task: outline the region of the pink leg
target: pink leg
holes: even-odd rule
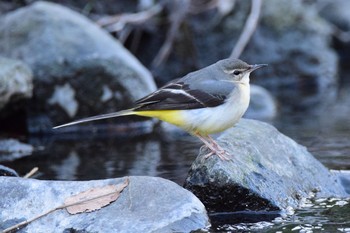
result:
[[[228,155],[227,152],[208,135],[209,136],[203,136],[198,133],[194,134],[212,151],[209,154],[205,155],[205,158],[207,158],[214,154],[215,154],[222,160],[231,160],[226,156]]]

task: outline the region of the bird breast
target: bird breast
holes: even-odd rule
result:
[[[181,127],[185,130],[194,133],[199,133],[202,135],[206,135],[221,132],[231,127],[237,123],[243,115],[247,109],[249,104],[250,98],[250,89],[249,84],[245,83],[237,84],[238,88],[234,90],[223,104],[218,106],[200,109],[194,109],[183,112],[184,114],[184,119],[187,119],[186,124]]]

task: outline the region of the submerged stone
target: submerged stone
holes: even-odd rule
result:
[[[12,138],[8,139],[0,139],[0,162],[8,161],[12,161],[32,154],[34,149],[32,145],[21,142],[16,139],[10,139]]]
[[[19,176],[17,172],[14,170],[8,167],[1,165],[0,166],[0,176],[12,176],[17,177]]]

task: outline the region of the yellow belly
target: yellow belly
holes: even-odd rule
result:
[[[157,118],[161,120],[172,124],[182,128],[186,123],[184,120],[183,115],[181,110],[153,110],[149,111],[135,111],[133,112],[135,115],[148,117],[152,117]]]

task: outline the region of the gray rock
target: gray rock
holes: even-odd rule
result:
[[[0,18],[0,53],[7,56],[23,60],[32,68],[34,75],[35,92],[31,110],[31,115],[48,114],[54,124],[66,122],[76,118],[88,116],[99,113],[105,113],[128,107],[132,102],[150,92],[155,90],[155,84],[149,71],[115,39],[84,16],[60,5],[52,3],[39,1],[31,5],[6,14]]]
[[[208,223],[208,218],[204,206],[193,194],[172,182],[161,178],[149,177],[130,177],[130,183],[121,194],[118,200],[103,208],[94,212],[71,215],[65,210],[59,210],[52,213],[31,223],[20,232],[46,232],[51,231],[58,232],[62,232],[66,229],[73,229],[78,231],[91,232],[188,232],[205,227]],[[0,200],[0,229],[3,229],[13,224],[36,216],[44,212],[61,205],[67,197],[94,187],[99,187],[110,184],[116,184],[124,182],[125,178],[91,181],[45,181],[8,177],[0,177],[0,194],[2,198]]]
[[[17,172],[14,170],[10,168],[6,167],[2,165],[0,165],[0,176],[12,176],[17,177],[19,176]]]
[[[250,85],[250,103],[246,113],[244,115],[245,118],[263,120],[270,120],[276,117],[277,113],[277,106],[276,102],[274,98],[269,91],[264,88],[260,86],[254,85]]]
[[[1,162],[8,161],[12,161],[25,156],[31,155],[34,149],[32,145],[24,143],[21,142],[16,139],[3,139],[1,140],[0,141],[0,160]]]
[[[224,212],[247,210],[286,210],[299,207],[305,199],[315,195],[319,197],[335,197],[348,195],[337,176],[333,175],[302,146],[286,136],[280,133],[273,127],[268,124],[253,120],[242,119],[237,126],[226,131],[219,137],[218,141],[231,156],[232,161],[221,161],[216,155],[206,159],[202,156],[209,151],[203,150],[200,156],[193,163],[184,186],[198,196],[209,211]]]
[[[21,61],[17,60],[0,57],[0,110],[12,108],[14,110],[18,110],[19,107],[23,107],[23,104],[20,104],[21,101],[28,99],[32,97],[33,85],[33,76],[31,71],[29,67]],[[2,112],[1,114],[2,116],[11,114],[11,110],[10,112]]]

